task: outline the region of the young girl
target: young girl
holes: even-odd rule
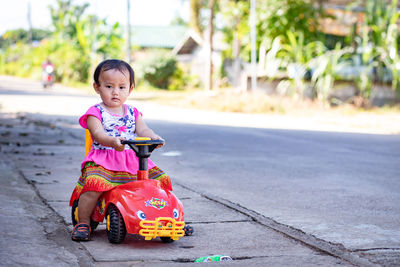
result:
[[[118,185],[137,180],[138,160],[133,150],[126,145],[121,144],[121,140],[135,139],[135,136],[148,137],[154,140],[162,138],[151,130],[145,123],[139,111],[132,106],[124,104],[135,85],[134,80],[134,72],[130,65],[124,61],[112,59],[104,61],[98,65],[94,73],[94,81],[93,86],[96,92],[100,95],[102,102],[91,107],[79,120],[81,126],[89,130],[93,140],[93,144],[90,151],[83,161],[81,167],[81,175],[70,199],[70,207],[78,198],[78,223],[74,228],[72,234],[72,240],[79,241],[86,241],[90,239],[90,218],[98,199],[103,192],[109,190]],[[170,178],[158,168],[149,159],[148,164],[149,178],[160,180],[162,187],[172,191]]]

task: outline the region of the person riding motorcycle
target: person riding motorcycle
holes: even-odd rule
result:
[[[45,88],[52,85],[54,83],[55,77],[55,67],[52,62],[48,59],[46,59],[46,60],[42,65],[42,83],[44,88]]]

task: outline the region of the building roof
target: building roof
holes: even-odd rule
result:
[[[199,46],[203,46],[205,41],[205,38],[200,36],[199,34],[192,30],[188,30],[186,33],[177,44],[174,48],[172,52],[177,55],[188,54],[192,53],[195,48]],[[220,50],[219,51],[223,50],[227,48],[227,46],[223,41],[223,36],[222,32],[218,31],[216,31],[213,35],[213,47],[214,51]]]
[[[179,41],[175,47],[174,48],[172,52],[177,55],[180,54],[189,54],[193,51],[195,47],[200,46],[202,45],[203,41],[202,37],[198,34],[192,30],[188,30]]]
[[[174,48],[179,42],[188,30],[187,26],[131,26],[132,32],[131,36],[133,45],[141,47],[162,48]]]

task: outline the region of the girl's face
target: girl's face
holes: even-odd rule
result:
[[[116,69],[111,69],[106,71],[101,71],[99,78],[99,84],[94,83],[93,86],[95,90],[100,96],[105,106],[114,111],[120,111],[122,106],[128,97],[130,93],[134,86],[130,86],[130,79],[129,72],[126,70],[120,71]]]

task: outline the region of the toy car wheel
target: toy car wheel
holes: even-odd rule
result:
[[[109,242],[112,243],[119,243],[123,242],[124,239],[126,234],[126,229],[124,221],[122,216],[120,212],[116,206],[112,204],[109,204],[106,215],[106,230]]]
[[[161,241],[164,243],[171,243],[175,241],[169,237],[160,237]]]
[[[189,225],[185,225],[184,228],[185,236],[190,236],[192,235],[194,231],[193,227]]]
[[[73,203],[71,211],[71,217],[73,225],[74,227],[78,222],[78,200],[75,200]],[[90,222],[91,232],[93,233],[94,231],[97,227],[99,223],[100,222],[93,221],[91,218]]]

